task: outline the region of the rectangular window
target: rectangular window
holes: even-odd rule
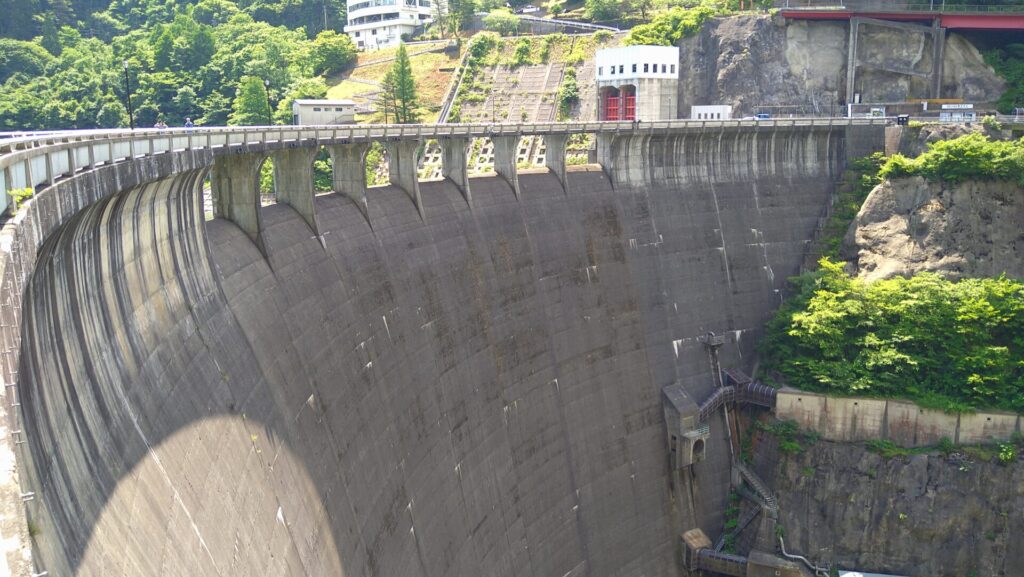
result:
[[[623,74],[624,72],[624,65],[619,65],[619,70],[618,70],[620,74]]]
[[[635,73],[637,72],[637,64],[633,64],[632,67],[632,72]]]
[[[658,65],[655,63],[656,64],[652,64],[652,71],[653,73],[657,73],[658,69]]]
[[[359,38],[362,32],[356,31],[354,35],[355,35],[356,38]]]
[[[313,110],[315,112],[321,112],[321,108],[319,107],[314,107]]]
[[[610,69],[610,75],[614,75],[615,73],[616,68],[615,66],[611,66]]]
[[[335,111],[338,112],[343,112],[344,110],[344,108],[340,107],[335,107]]]
[[[644,73],[648,73],[649,71],[649,64],[645,63],[644,66]]]
[[[670,72],[673,74],[677,73],[676,72],[676,65],[674,64],[673,63],[670,67]]]
[[[599,67],[598,70],[598,74],[599,76],[603,75],[603,67]]]
[[[664,64],[662,64],[661,67],[661,71],[662,73],[666,73],[667,71],[667,66]]]

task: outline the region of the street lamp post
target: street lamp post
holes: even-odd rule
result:
[[[270,81],[265,79],[263,83],[264,85],[267,104],[268,110],[267,125],[269,126],[273,124],[272,115],[272,109],[270,96],[269,91]]]
[[[127,60],[123,60],[123,67],[125,76],[126,92],[127,103],[130,123],[130,129],[134,131],[134,118],[131,97],[131,92],[129,76],[129,66]]]

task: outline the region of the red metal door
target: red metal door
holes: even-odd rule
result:
[[[614,97],[611,96],[607,97],[605,111],[604,119],[608,121],[615,121],[619,120],[620,97]]]
[[[635,96],[625,96],[625,108],[623,120],[632,121],[636,119],[636,109]]]

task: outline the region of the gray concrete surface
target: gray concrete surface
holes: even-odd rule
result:
[[[418,200],[395,185],[367,190],[365,214],[343,193],[314,197],[317,239],[305,218],[284,202],[257,209],[258,238],[227,219],[203,222],[201,184],[213,154],[176,153],[103,168],[58,183],[40,194],[24,218],[18,262],[26,285],[23,321],[19,383],[27,442],[19,453],[22,486],[37,492],[27,511],[41,532],[34,538],[37,568],[52,575],[645,576],[676,575],[677,538],[683,527],[719,528],[729,482],[729,447],[723,422],[712,421],[706,459],[678,478],[669,474],[659,391],[679,382],[696,398],[705,398],[713,384],[699,336],[710,330],[728,337],[722,363],[749,368],[763,322],[779,303],[786,276],[796,273],[844,161],[845,130],[785,129],[607,137],[603,157],[616,166],[569,168],[566,192],[554,174],[518,174],[519,199],[503,177],[472,178],[472,209],[452,181],[418,182]]]

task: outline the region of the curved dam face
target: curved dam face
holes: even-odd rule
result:
[[[712,421],[706,459],[681,476],[669,472],[660,388],[681,382],[699,403],[713,387],[708,358],[697,337],[711,330],[728,337],[722,364],[750,367],[761,324],[778,304],[785,279],[797,271],[842,166],[843,130],[779,130],[615,138],[601,148],[606,172],[591,167],[569,172],[567,192],[552,173],[519,174],[520,199],[501,177],[473,178],[473,209],[451,182],[421,182],[423,218],[403,190],[390,186],[370,190],[367,217],[346,197],[332,193],[315,197],[319,238],[300,215],[284,203],[262,208],[262,250],[231,221],[203,221],[201,183],[211,157],[173,166],[161,177],[98,199],[81,210],[43,244],[24,297],[20,386],[26,443],[20,446],[22,483],[38,496],[28,503],[38,564],[52,575],[641,576],[676,575],[678,534],[696,525],[717,534],[729,479],[730,450],[723,422]]]

